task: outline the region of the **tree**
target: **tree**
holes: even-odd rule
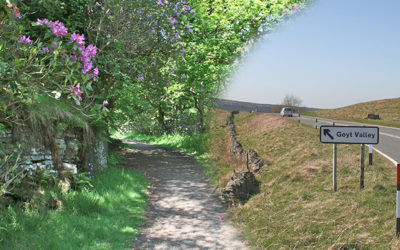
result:
[[[284,106],[288,106],[293,107],[299,114],[300,110],[300,105],[301,105],[303,101],[298,97],[294,95],[286,94],[282,102],[282,103]]]

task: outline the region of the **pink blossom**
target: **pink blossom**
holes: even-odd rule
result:
[[[92,69],[93,65],[94,64],[90,61],[89,61],[85,63],[84,64],[83,69],[84,67],[84,72],[82,73],[86,74]]]
[[[32,42],[32,40],[30,40],[30,36],[27,36],[27,38],[24,34],[23,36],[19,36],[18,44],[19,43],[31,44]]]
[[[82,100],[81,94],[83,93],[80,89],[80,83],[79,83],[75,86],[74,87],[72,83],[69,89],[70,93],[71,91],[71,96],[74,95],[78,98],[79,102],[80,101]]]
[[[50,22],[50,27],[53,33],[56,37],[61,37],[67,34],[68,33],[68,29],[59,21],[58,20],[54,22]]]
[[[85,51],[89,57],[94,58],[96,56],[97,52],[97,47],[91,44],[89,44],[85,50]]]
[[[108,100],[104,100],[103,102],[103,106],[108,105],[109,104]]]
[[[293,12],[296,12],[302,9],[301,8],[300,6],[293,6],[292,9]]]
[[[37,19],[37,22],[35,22],[39,25],[48,25],[49,23],[50,22],[46,19],[40,20],[42,19]]]
[[[52,33],[57,37],[61,37],[67,34],[68,33],[68,29],[65,27],[63,23],[57,20],[58,21],[53,22],[46,19],[40,20],[42,19],[37,19],[37,21],[36,23],[40,25],[45,25],[51,28]]]
[[[84,42],[85,38],[83,33],[82,35],[77,34],[74,32],[75,33],[71,34],[70,40],[71,42],[75,42],[78,44],[76,45],[82,46],[86,43]]]
[[[93,74],[94,76],[98,76],[99,72],[98,67],[96,67],[95,69],[94,67]]]

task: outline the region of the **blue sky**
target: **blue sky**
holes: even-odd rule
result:
[[[222,97],[227,99],[260,103],[280,104],[286,94],[292,94],[303,100],[303,105],[320,108],[336,108],[367,101],[400,97],[400,0],[316,0],[314,4],[286,23],[278,26],[275,31],[259,42],[241,63],[240,67],[233,73]]]

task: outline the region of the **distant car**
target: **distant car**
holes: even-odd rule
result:
[[[281,116],[284,117],[286,116],[291,117],[293,116],[293,113],[292,108],[288,107],[284,107],[284,109],[283,107],[280,113]]]

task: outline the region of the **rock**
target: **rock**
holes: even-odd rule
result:
[[[241,203],[245,203],[253,194],[257,194],[259,192],[259,188],[260,184],[256,179],[253,173],[248,170],[249,169],[245,169],[237,172],[235,170],[231,179],[228,183],[226,187],[222,191],[222,198],[225,202],[229,202],[235,204],[237,201]]]
[[[76,164],[66,163],[62,163],[63,168],[64,170],[72,173],[77,174],[77,166]]]

